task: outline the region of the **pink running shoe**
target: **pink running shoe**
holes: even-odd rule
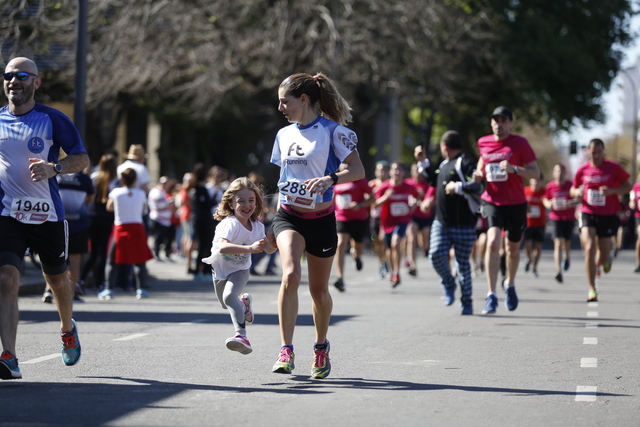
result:
[[[244,312],[245,318],[245,322],[248,324],[252,324],[254,321],[254,315],[251,307],[252,299],[251,295],[247,293],[245,293],[241,295],[240,299],[243,303],[245,307]]]
[[[251,345],[246,336],[237,333],[233,337],[229,338],[225,341],[227,348],[233,351],[237,351],[245,355],[251,353],[252,349]]]

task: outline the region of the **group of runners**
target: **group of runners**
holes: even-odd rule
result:
[[[363,269],[361,255],[368,228],[367,211],[372,208],[381,231],[374,238],[382,260],[380,275],[390,274],[391,287],[399,286],[403,247],[407,233],[427,251],[441,279],[446,306],[455,301],[456,280],[460,283],[462,314],[472,314],[470,253],[475,240],[475,224],[477,207],[487,223],[485,261],[488,290],[483,314],[495,313],[498,305],[496,292],[503,239],[506,277],[503,282],[507,310],[517,309],[516,279],[520,243],[529,218],[542,215],[528,204],[523,181],[541,179],[535,154],[526,138],[512,134],[513,116],[507,107],[497,107],[491,117],[492,134],[479,139],[480,158],[477,165],[462,152],[462,139],[456,131],[445,132],[439,146],[444,159],[438,168],[432,167],[420,146],[414,153],[417,161],[410,181],[405,180],[407,169],[401,162],[390,163],[386,180],[386,163],[376,164],[376,179],[367,183],[357,148],[358,136],[345,125],[351,121],[350,108],[326,74],[295,73],[283,80],[278,89],[278,109],[291,124],[278,131],[270,160],[279,167],[279,208],[268,231],[257,220],[263,211],[261,189],[243,176],[230,184],[215,215],[220,224],[216,229],[210,256],[202,260],[212,266],[213,287],[222,307],[228,309],[236,333],[224,342],[229,349],[248,355],[252,350],[246,327],[254,321],[251,295],[242,292],[250,275],[251,253],[280,251],[282,279],[278,297],[278,310],[281,347],[272,372],[290,374],[295,367],[293,337],[298,311],[298,289],[302,281],[301,260],[305,254],[315,330],[311,376],[320,379],[331,374],[328,333],[333,304],[328,285],[336,252],[343,256],[351,238],[356,269]],[[68,231],[56,177],[60,173],[76,173],[87,167],[89,159],[74,123],[58,111],[35,102],[34,95],[42,83],[36,64],[28,58],[15,58],[7,64],[3,77],[8,105],[0,109],[0,189],[3,195],[0,216],[0,335],[3,351],[0,356],[0,379],[22,379],[16,352],[20,268],[28,247],[39,253],[44,277],[55,298],[60,320],[62,359],[67,366],[76,364],[82,355],[77,326],[72,316],[73,286],[68,273]],[[581,203],[579,221],[591,301],[598,299],[594,280],[597,263],[609,272],[611,238],[617,227],[618,196],[630,192],[629,175],[617,164],[604,158],[604,142],[594,139],[589,144],[590,161],[578,169],[568,193],[561,165],[557,172],[557,182],[541,199],[558,213],[571,208],[574,199]],[[338,257],[336,289],[345,290],[343,260]],[[566,240],[570,226],[558,215],[556,235]],[[407,251],[409,274],[417,275],[414,248]],[[453,269],[448,259],[451,248],[456,254]],[[61,148],[67,157],[58,158]]]

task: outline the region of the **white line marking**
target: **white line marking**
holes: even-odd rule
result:
[[[138,334],[134,334],[120,338],[115,339],[112,341],[124,341],[131,340],[143,337],[149,335],[148,333],[136,333]]]
[[[598,306],[598,302],[588,302],[587,304],[588,308],[597,308]]]
[[[599,315],[597,311],[588,311],[587,313],[587,317],[598,317],[598,315]]]
[[[584,337],[583,340],[583,344],[586,345],[597,345],[598,343],[598,338],[596,337]]]
[[[597,358],[581,358],[581,362],[580,367],[583,368],[596,368],[597,366]]]
[[[585,328],[590,329],[597,329],[598,327],[598,323],[586,323],[585,326]]]
[[[577,386],[576,390],[576,394],[575,401],[593,402],[596,401],[597,386]]]
[[[26,361],[20,361],[21,366],[22,365],[27,364],[33,364],[57,358],[61,358],[61,354],[60,353],[56,353],[54,354],[50,354],[50,355],[37,358]]]
[[[189,325],[199,323],[204,323],[208,321],[210,319],[196,319],[189,322],[183,322],[179,324],[182,325]]]

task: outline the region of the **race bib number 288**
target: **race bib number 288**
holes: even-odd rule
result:
[[[52,206],[50,200],[26,197],[12,198],[11,216],[21,222],[28,224],[41,224],[47,221],[51,215]]]
[[[287,204],[304,208],[311,209],[315,208],[315,195],[310,193],[304,183],[297,180],[290,180],[279,184],[279,191],[286,197]]]

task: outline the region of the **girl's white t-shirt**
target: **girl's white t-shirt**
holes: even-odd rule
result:
[[[112,190],[109,194],[109,198],[113,200],[114,204],[114,214],[115,212],[114,224],[119,225],[133,223],[143,223],[142,213],[147,202],[147,198],[146,194],[143,190],[136,188],[119,187]]]
[[[211,265],[216,280],[226,280],[231,273],[241,270],[251,269],[251,253],[233,254],[221,254],[219,250],[221,239],[225,239],[234,244],[245,245],[249,245],[266,237],[264,225],[260,222],[256,221],[250,221],[252,230],[249,230],[242,225],[235,216],[231,216],[224,219],[216,226],[215,235],[213,240],[211,256],[202,260],[203,262]]]

